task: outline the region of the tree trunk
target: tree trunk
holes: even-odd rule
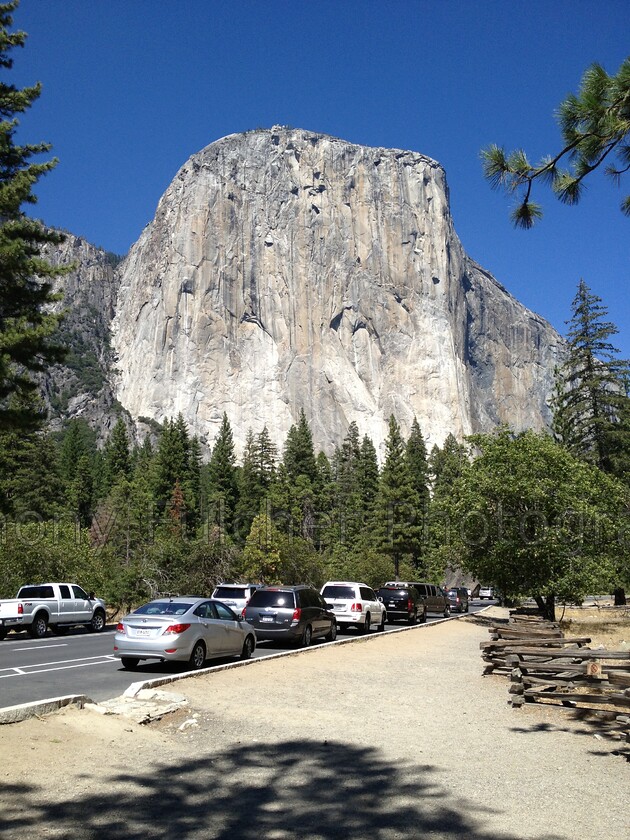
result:
[[[543,618],[549,621],[555,622],[556,619],[555,614],[555,595],[551,593],[546,599],[541,595],[535,595],[534,598],[541,614]]]
[[[625,606],[627,603],[627,601],[624,587],[617,587],[613,592],[615,606]]]

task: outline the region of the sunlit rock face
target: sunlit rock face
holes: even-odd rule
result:
[[[186,161],[161,199],[155,215],[121,267],[112,339],[117,373],[115,395],[132,416],[161,420],[182,413],[192,430],[211,446],[225,411],[240,452],[249,429],[259,432],[265,425],[278,445],[304,409],[317,447],[330,453],[354,420],[381,453],[389,416],[394,414],[406,435],[415,415],[430,446],[452,432],[457,438],[506,422],[517,428],[543,428],[549,421],[547,402],[561,341],[550,325],[517,302],[499,283],[466,256],[452,226],[444,171],[438,163],[416,152],[366,147],[307,131],[277,127],[222,138]]]

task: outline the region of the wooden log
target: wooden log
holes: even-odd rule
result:
[[[591,637],[574,637],[570,638],[550,637],[534,637],[530,638],[510,639],[503,639],[480,642],[479,646],[481,650],[488,648],[492,648],[499,649],[509,647],[521,647],[528,646],[526,642],[531,641],[533,646],[548,645],[551,647],[558,647],[589,644],[591,641]]]
[[[568,649],[542,648],[528,647],[515,647],[510,650],[510,653],[520,656],[535,656],[543,658],[572,658],[586,660],[598,659],[609,660],[630,660],[630,651],[616,651],[585,649],[576,648]]]
[[[593,703],[600,704],[626,705],[630,707],[630,697],[619,694],[583,694],[575,692],[568,693],[566,692],[548,691],[532,688],[524,691],[524,697],[541,697],[547,699],[555,699],[563,701],[568,701],[585,704]]]

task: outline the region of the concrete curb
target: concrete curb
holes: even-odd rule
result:
[[[92,702],[90,698],[84,695],[69,695],[64,697],[51,698],[39,701],[7,707],[0,709],[0,725],[10,724],[22,721],[32,717],[49,714],[70,705],[74,705],[83,710],[86,703]]]

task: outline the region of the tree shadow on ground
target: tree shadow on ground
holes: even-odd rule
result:
[[[602,743],[609,745],[611,749],[589,750],[590,754],[600,756],[619,756],[626,757],[630,762],[630,749],[626,745],[625,738],[618,736],[623,727],[612,718],[614,713],[602,718],[594,717],[587,709],[568,709],[556,704],[540,703],[535,705],[546,710],[552,709],[557,712],[558,722],[534,722],[527,725],[511,727],[511,731],[520,734],[536,734],[552,732],[563,732],[592,739],[596,738]]]
[[[128,758],[128,771],[100,774],[98,783],[88,773],[78,782],[72,799],[50,802],[50,790],[26,785],[3,785],[0,790],[3,818],[2,838],[50,837],[83,840],[145,840],[152,837],[167,840],[272,840],[366,840],[370,838],[417,838],[484,840],[518,840],[517,836],[492,830],[492,821],[499,811],[459,799],[439,781],[439,768],[426,765],[390,765],[378,750],[340,743],[284,741],[277,744],[248,744],[213,754],[206,748],[191,755],[189,762],[166,765],[157,753],[155,764],[134,766],[134,756]],[[537,840],[567,840],[559,834],[548,833]]]

